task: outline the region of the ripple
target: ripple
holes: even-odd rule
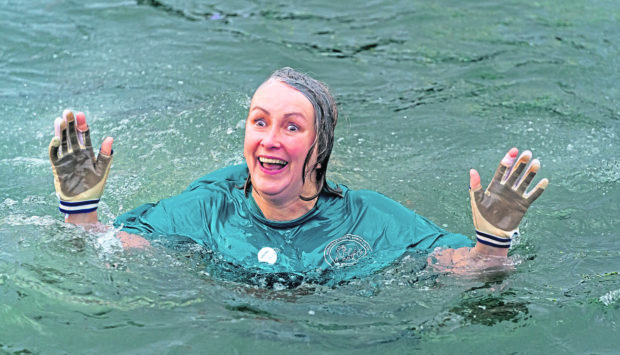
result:
[[[58,219],[50,216],[29,216],[21,214],[16,215],[9,215],[4,217],[0,220],[0,224],[3,224],[11,226],[48,226],[57,225],[61,223]],[[6,201],[2,203],[6,203]]]

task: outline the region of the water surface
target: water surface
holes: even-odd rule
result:
[[[8,353],[339,353],[346,352],[427,353],[612,353],[618,350],[616,339],[620,302],[619,202],[620,198],[619,125],[620,5],[615,1],[450,1],[236,1],[147,0],[129,1],[4,1],[0,1],[0,213],[0,351]],[[289,65],[329,83],[342,110],[329,175],[335,182],[382,192],[451,231],[473,235],[467,189],[469,168],[476,167],[487,182],[507,148],[531,149],[542,162],[541,175],[550,178],[551,186],[527,213],[511,255],[519,262],[517,271],[507,275],[466,279],[431,272],[422,258],[407,259],[376,276],[334,288],[306,284],[294,290],[261,289],[219,280],[209,275],[200,250],[122,251],[111,234],[91,234],[63,223],[57,209],[47,151],[54,119],[67,107],[86,111],[96,143],[106,135],[115,136],[115,159],[99,214],[104,224],[141,203],[180,193],[191,181],[215,169],[242,161],[243,121],[252,92],[274,69]]]

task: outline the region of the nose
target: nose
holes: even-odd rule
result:
[[[281,144],[279,130],[275,127],[272,126],[269,130],[266,131],[261,141],[261,145],[268,149],[275,149],[280,148]]]

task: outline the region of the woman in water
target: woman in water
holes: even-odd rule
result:
[[[519,156],[516,148],[512,148],[503,159],[488,189],[482,189],[479,173],[470,170],[470,194],[476,237],[475,244],[466,236],[446,232],[428,220],[385,196],[371,191],[355,191],[327,180],[326,173],[332,149],[338,114],[334,99],[325,84],[290,68],[283,68],[273,73],[254,93],[245,126],[244,152],[245,164],[223,168],[196,180],[180,195],[140,206],[116,218],[117,235],[124,247],[147,247],[152,240],[198,243],[206,249],[221,269],[238,271],[238,280],[249,281],[254,276],[276,277],[279,282],[298,284],[302,282],[337,282],[376,273],[406,254],[417,253],[428,257],[433,266],[455,271],[480,270],[505,264],[511,241],[527,208],[544,190],[548,183],[547,179],[541,180],[531,192],[527,191],[541,164],[527,151]],[[90,228],[99,225],[96,208],[104,189],[112,159],[112,137],[105,138],[98,156],[94,155],[84,114],[66,111],[55,122],[55,134],[49,148],[56,190],[66,222]]]

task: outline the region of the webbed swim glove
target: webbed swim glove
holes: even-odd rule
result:
[[[470,192],[473,220],[476,231],[477,241],[483,244],[500,248],[509,248],[513,237],[518,235],[518,227],[525,213],[531,204],[541,195],[548,184],[548,179],[541,180],[529,194],[527,190],[540,167],[540,162],[536,158],[529,164],[531,157],[531,152],[525,151],[514,164],[518,152],[515,147],[503,158],[491,182],[485,191],[480,184],[470,187]],[[524,169],[526,172],[521,176]]]
[[[55,135],[52,139],[49,146],[49,155],[54,176],[54,181],[56,193],[59,199],[59,210],[65,214],[88,213],[96,210],[101,196],[102,196],[112,161],[112,154],[108,155],[101,153],[95,159],[88,127],[83,132],[77,129],[74,114],[67,110],[63,114],[63,119],[57,118],[55,122]]]

